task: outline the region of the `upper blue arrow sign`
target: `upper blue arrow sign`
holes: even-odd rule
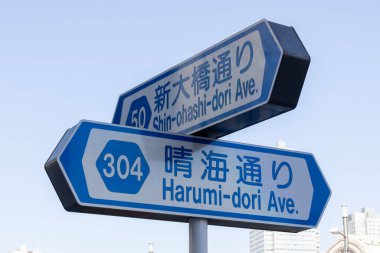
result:
[[[120,96],[112,123],[167,132],[190,134],[215,138],[219,137],[291,110],[296,107],[310,61],[309,56],[293,28],[262,20],[256,24],[242,31],[183,62]]]
[[[186,221],[191,217],[207,218],[210,224],[296,232],[317,226],[331,193],[329,188],[312,154],[208,139],[196,137],[158,132],[107,124],[82,121],[66,133],[46,163],[45,168],[66,210],[73,211],[177,221]]]

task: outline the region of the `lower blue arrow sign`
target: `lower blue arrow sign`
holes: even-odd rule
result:
[[[176,221],[186,221],[191,217],[199,217],[208,219],[210,224],[296,232],[317,226],[331,193],[329,188],[313,156],[307,153],[249,145],[182,135],[163,133],[89,121],[83,121],[68,130],[46,163],[45,168],[62,203],[66,210],[72,211]]]

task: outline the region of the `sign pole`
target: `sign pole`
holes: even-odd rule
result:
[[[207,242],[207,227],[208,223],[207,219],[195,218],[190,218],[189,221],[189,253],[207,253],[208,249],[206,248],[208,247]]]

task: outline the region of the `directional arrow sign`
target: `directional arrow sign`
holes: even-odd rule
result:
[[[65,209],[69,211],[136,217],[186,222],[191,217],[207,218],[210,224],[287,231],[298,231],[317,226],[331,193],[329,188],[312,154],[298,152],[181,135],[164,133],[101,123],[82,121],[66,133],[46,163],[45,168]]]
[[[262,20],[256,24],[242,31],[183,62],[120,96],[113,119],[113,123],[161,131],[188,134],[216,138],[286,112],[295,108],[297,104],[310,61],[308,54],[293,28]]]

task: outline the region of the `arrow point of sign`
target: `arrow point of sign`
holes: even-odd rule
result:
[[[306,159],[309,168],[310,178],[312,179],[312,183],[314,191],[313,195],[312,204],[310,211],[309,222],[315,227],[318,225],[323,213],[326,206],[331,196],[331,190],[320,169],[313,155],[309,154],[311,155]]]
[[[73,192],[72,192],[70,187],[60,167],[59,157],[70,141],[78,126],[74,126],[66,131],[65,133],[44,166],[49,178],[50,179],[57,194],[63,206],[66,211],[72,211],[78,204],[75,197]]]
[[[311,59],[309,55],[293,27],[286,26],[267,21],[272,30],[283,52],[283,54],[276,78],[276,84],[273,88],[270,103],[282,106],[290,109],[290,110],[294,109],[297,105],[299,98],[308,69]]]
[[[258,23],[265,23],[270,29],[282,55],[280,59],[272,90],[266,104],[252,110],[245,112],[192,134],[194,135],[212,138],[217,138],[238,130],[287,112],[296,108],[306,76],[311,59],[309,55],[293,27],[283,25],[268,21],[265,18]],[[269,50],[264,48],[265,51]]]

